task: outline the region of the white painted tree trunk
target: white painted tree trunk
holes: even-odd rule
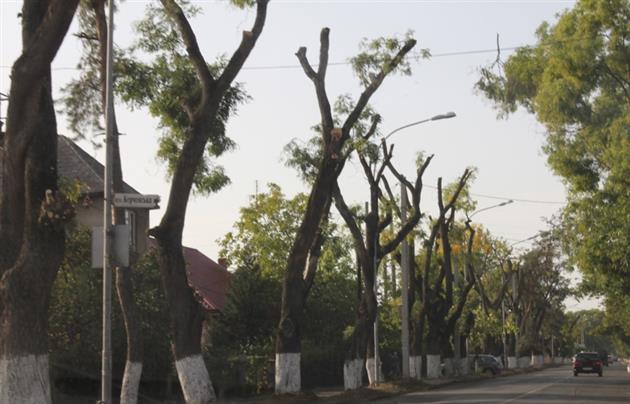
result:
[[[343,372],[344,376],[344,390],[356,390],[362,386],[362,381],[363,359],[354,359],[352,360],[345,360]]]
[[[444,358],[444,376],[447,377],[451,377],[455,375],[455,362],[454,358]]]
[[[517,357],[513,356],[509,356],[508,359],[508,369],[513,369],[518,368],[518,366]]]
[[[441,368],[440,355],[426,355],[427,361],[427,379],[435,379],[441,377]]]
[[[525,368],[529,367],[530,363],[530,357],[525,356],[518,358],[518,367],[521,368]]]
[[[277,353],[275,363],[275,394],[296,394],[300,392],[301,388],[300,359],[300,353]]]
[[[422,356],[410,356],[409,360],[410,362],[409,368],[410,370],[410,378],[416,380],[421,380],[422,362]]]
[[[188,404],[207,404],[216,400],[215,393],[204,361],[202,355],[193,355],[177,360],[175,363],[181,388],[184,395],[185,402]]]
[[[138,400],[138,393],[142,372],[143,362],[133,362],[127,361],[125,367],[120,396],[120,404],[136,404]]]
[[[10,356],[0,358],[0,403],[15,404],[51,404],[51,395],[49,369],[48,355],[26,355],[24,356]]]
[[[382,364],[379,357],[377,370],[378,372],[378,378],[374,377],[377,375],[375,375],[374,358],[368,358],[365,363],[366,363],[366,367],[368,378],[369,384],[372,385],[383,380],[381,376],[382,376],[382,372],[381,369]]]
[[[541,355],[535,355],[533,354],[531,355],[530,366],[535,367],[537,368],[542,366],[544,361],[544,357]]]
[[[463,357],[458,360],[457,367],[459,374],[460,375],[465,376],[470,374],[470,362],[468,357]]]

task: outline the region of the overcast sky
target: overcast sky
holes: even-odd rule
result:
[[[552,174],[541,150],[544,140],[544,130],[532,116],[520,111],[506,120],[498,120],[491,104],[473,90],[480,67],[490,65],[497,57],[497,33],[503,61],[516,47],[535,43],[534,32],[543,21],[554,21],[557,13],[573,5],[574,1],[502,1],[288,0],[271,0],[263,33],[238,78],[252,98],[229,123],[228,134],[238,145],[237,149],[219,160],[231,178],[233,184],[218,193],[207,197],[193,197],[188,212],[183,242],[217,259],[217,240],[230,230],[238,215],[239,208],[247,204],[258,183],[262,193],[270,182],[279,184],[288,196],[307,190],[293,171],[283,165],[282,148],[293,139],[307,140],[319,116],[313,86],[303,73],[294,54],[300,46],[307,46],[309,59],[315,64],[319,48],[319,33],[322,27],[330,27],[330,60],[333,64],[327,74],[327,90],[331,98],[347,93],[358,99],[361,89],[346,61],[356,53],[361,39],[396,35],[412,30],[420,48],[429,48],[432,59],[412,62],[413,76],[390,76],[370,102],[383,118],[381,130],[384,135],[403,125],[449,111],[456,112],[457,118],[427,123],[401,131],[391,138],[396,147],[394,162],[408,178],[414,176],[415,154],[422,151],[435,155],[424,182],[434,186],[440,175],[447,182],[453,181],[469,166],[477,167],[478,173],[472,188],[481,209],[508,199],[516,200],[513,204],[480,213],[473,219],[510,243],[527,238],[546,228],[545,221],[560,209],[565,199],[565,191],[561,180]],[[166,201],[169,188],[163,165],[155,160],[156,142],[160,130],[146,110],[130,111],[117,102],[119,129],[126,134],[121,140],[125,180],[141,192],[160,195]],[[231,54],[239,42],[242,31],[251,27],[255,12],[231,8],[226,1],[192,1],[204,10],[192,23],[203,52],[208,61],[221,54]],[[8,93],[10,66],[19,53],[20,33],[18,14],[22,1],[0,0],[0,92]],[[127,0],[119,4],[114,40],[120,47],[133,42],[133,22],[142,16],[148,1]],[[69,35],[53,64],[55,96],[59,97],[58,88],[75,75],[80,46],[73,36]],[[349,201],[360,202],[366,199],[364,179],[359,164],[354,162],[346,166],[340,184]],[[430,213],[436,204],[434,189],[426,189],[422,207]],[[69,134],[64,115],[58,115],[59,133]],[[80,144],[102,161],[102,151],[94,151],[87,142]],[[156,225],[163,212],[152,211],[151,222]]]

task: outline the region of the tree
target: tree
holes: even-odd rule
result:
[[[430,231],[424,241],[424,257],[421,289],[422,315],[426,316],[428,327],[426,340],[427,352],[427,377],[432,378],[438,377],[440,373],[440,355],[452,360],[453,354],[450,338],[453,334],[457,321],[461,315],[468,295],[474,284],[474,278],[472,262],[470,258],[466,261],[465,271],[467,280],[461,288],[456,288],[452,256],[451,240],[449,235],[454,223],[456,208],[456,203],[461,192],[472,174],[472,170],[466,169],[454,187],[445,195],[442,186],[442,181],[440,177],[437,182],[439,215],[431,224]],[[472,253],[472,241],[474,237],[474,231],[470,228],[471,232],[467,246],[467,253],[469,257]],[[457,294],[457,300],[454,299]]]
[[[149,5],[145,20],[137,26],[142,38],[136,46],[156,57],[151,64],[135,63],[128,64],[118,84],[124,100],[134,105],[148,105],[151,113],[160,118],[160,124],[166,131],[161,139],[159,155],[168,163],[169,173],[172,177],[170,193],[164,215],[158,226],[150,230],[158,245],[160,267],[169,307],[173,352],[180,382],[186,401],[204,403],[216,399],[201,353],[201,336],[204,313],[188,284],[182,248],[182,237],[188,201],[193,187],[200,193],[215,192],[230,181],[221,167],[213,165],[212,159],[230,149],[233,144],[225,134],[225,125],[238,103],[246,98],[240,87],[233,82],[253,48],[262,31],[265,22],[268,0],[258,0],[255,21],[251,31],[244,31],[241,43],[229,59],[209,66],[201,53],[197,39],[187,18],[198,11],[185,2],[180,6],[173,0],[161,0],[162,8]],[[251,5],[254,1],[234,0],[234,4],[241,6]]]
[[[276,393],[296,393],[301,390],[300,369],[300,355],[301,323],[307,297],[314,279],[323,240],[321,229],[322,223],[327,220],[335,184],[342,170],[350,151],[345,147],[351,137],[352,131],[372,96],[380,86],[388,74],[401,68],[405,71],[404,57],[415,45],[415,40],[383,40],[372,43],[371,52],[365,52],[354,59],[355,70],[365,88],[355,105],[350,110],[340,127],[336,125],[325,86],[325,81],[328,64],[329,38],[329,28],[323,28],[320,35],[319,67],[315,71],[306,57],[306,47],[301,47],[296,55],[307,77],[313,82],[318,101],[321,118],[320,128],[322,152],[315,165],[316,169],[304,215],[288,256],[283,285],[281,313],[276,339],[276,389]],[[373,130],[361,134],[373,134]]]
[[[51,64],[64,38],[77,8],[78,0],[63,1],[50,0],[46,1],[25,1],[22,10],[22,53],[12,66],[6,132],[3,137],[2,174],[2,189],[0,207],[0,402],[23,403],[51,403],[48,361],[47,318],[51,287],[63,257],[64,247],[64,224],[72,215],[72,210],[58,190],[56,153],[57,137],[56,119],[51,90]]]
[[[227,234],[221,241],[221,256],[226,257],[231,267],[236,268],[231,278],[228,303],[216,322],[211,323],[211,350],[221,352],[221,358],[213,357],[213,363],[224,380],[229,380],[229,374],[242,367],[246,376],[246,387],[260,390],[266,388],[266,372],[273,346],[273,331],[279,320],[280,304],[277,298],[281,291],[283,268],[307,201],[306,194],[299,194],[292,198],[286,198],[277,184],[268,184],[268,190],[251,197],[249,205],[241,208],[239,220],[234,224],[234,231]],[[305,314],[311,321],[304,326],[303,353],[309,360],[309,367],[303,370],[304,384],[309,385],[335,385],[340,382],[345,346],[344,331],[354,314],[352,303],[354,302],[352,240],[343,227],[329,221],[324,229],[325,239],[318,264],[320,273],[313,283],[310,303]]]
[[[364,285],[358,304],[357,315],[353,329],[352,342],[344,367],[344,385],[346,389],[355,389],[361,386],[363,362],[365,358],[370,384],[378,381],[379,358],[375,354],[373,324],[377,315],[377,301],[374,288],[375,275],[382,260],[396,249],[416,226],[421,219],[420,202],[422,187],[422,177],[433,156],[426,158],[418,169],[415,181],[411,183],[392,166],[393,145],[389,149],[383,140],[382,145],[382,156],[370,154],[370,150],[378,149],[378,145],[369,145],[362,150],[357,151],[361,165],[368,182],[370,193],[369,211],[365,215],[365,233],[362,232],[356,216],[348,206],[338,186],[334,190],[334,199],[335,205],[351,232],[354,240],[354,247],[358,260],[358,269],[361,273]],[[396,200],[384,176],[386,167],[404,187],[404,193],[410,192],[412,199],[411,213],[391,238],[381,243],[381,236],[392,222],[392,214],[381,215],[379,206],[384,202],[391,207],[396,205]]]
[[[556,309],[562,308],[563,302],[569,293],[568,281],[563,274],[567,269],[565,261],[560,253],[559,241],[550,234],[544,233],[536,243],[533,248],[522,255],[514,275],[515,277],[516,290],[508,302],[508,306],[513,313],[518,331],[518,343],[516,347],[517,356],[524,356],[532,354],[543,355],[543,344],[541,333],[545,318]]]
[[[521,48],[504,63],[498,64],[499,69],[483,68],[477,87],[481,93],[493,101],[503,117],[522,107],[545,125],[547,136],[544,148],[551,168],[564,179],[569,191],[568,203],[562,214],[565,248],[573,266],[579,267],[592,292],[604,294],[622,284],[629,290],[630,252],[627,247],[630,242],[630,222],[626,219],[630,213],[630,145],[627,135],[630,124],[630,44],[630,3],[626,0],[580,0],[573,8],[562,13],[553,24],[545,22],[537,30],[537,45]]]
[[[80,139],[85,137],[85,130],[101,129],[100,118],[105,118],[106,102],[106,85],[108,24],[106,17],[105,0],[92,0],[81,3],[79,18],[82,31],[78,36],[82,39],[83,53],[79,66],[82,70],[80,77],[72,81],[63,88],[65,111],[69,118],[71,128]],[[120,399],[122,404],[136,404],[143,366],[143,340],[141,334],[141,322],[135,302],[133,290],[131,267],[115,267],[116,289],[123,316],[127,339],[127,356]],[[113,102],[111,109],[112,139],[111,143],[112,153],[112,192],[123,193],[124,187],[119,142],[119,133]],[[114,208],[113,225],[126,224],[125,210],[121,208]],[[126,62],[122,60],[118,64]]]

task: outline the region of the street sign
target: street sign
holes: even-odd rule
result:
[[[127,267],[129,266],[131,227],[131,226],[127,224],[125,225],[117,225],[113,226],[114,233],[112,239],[111,254],[113,255],[112,260],[114,266]],[[96,226],[92,228],[92,252],[91,256],[92,262],[92,268],[103,268],[103,232],[103,226]]]
[[[158,209],[159,207],[160,195],[149,195],[126,193],[116,193],[113,198],[113,202],[114,206],[118,208],[137,209]]]

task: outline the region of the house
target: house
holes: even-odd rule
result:
[[[89,228],[103,225],[104,187],[104,166],[69,138],[61,135],[58,138],[58,173],[61,181],[80,184],[83,198],[90,203],[79,204],[76,208],[76,220],[81,224]],[[184,247],[183,251],[185,260],[187,264],[187,276],[190,285],[194,290],[199,302],[210,312],[220,311],[225,306],[227,289],[229,282],[229,273],[226,268],[203,254],[194,248]],[[145,209],[127,209],[126,218],[132,229],[131,250],[140,255],[144,253],[151,247],[156,247],[155,241],[148,238],[147,233],[149,226],[149,211]],[[2,145],[3,137],[0,132],[0,179],[3,174],[3,149]],[[124,193],[131,193],[140,194],[137,190],[125,182],[123,188]],[[2,181],[0,181],[0,194],[2,191]]]

